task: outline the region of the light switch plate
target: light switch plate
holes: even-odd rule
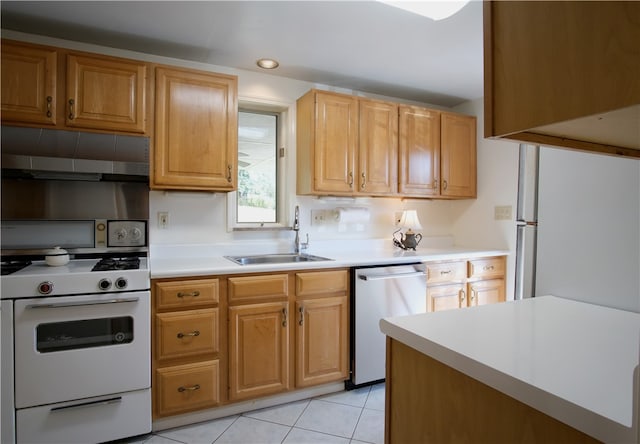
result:
[[[512,218],[512,207],[511,205],[507,205],[505,206],[495,206],[495,210],[494,215],[495,220],[511,220]]]

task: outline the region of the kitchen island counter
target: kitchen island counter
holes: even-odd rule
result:
[[[471,308],[384,319],[380,322],[381,329],[388,337],[388,347],[405,346],[420,360],[422,356],[466,379],[460,384],[481,384],[504,398],[508,397],[587,435],[606,442],[638,442],[638,367],[640,348],[640,314],[593,305],[550,296]],[[402,412],[403,405],[397,405],[407,400],[392,391],[409,382],[389,376],[390,359],[388,350],[387,411]],[[475,408],[464,420],[448,417],[443,427],[458,427],[449,431],[459,438],[465,435],[464,424],[473,423]],[[531,421],[516,433],[536,437],[535,421]],[[476,423],[467,434],[481,440],[485,425]],[[471,410],[471,401],[458,399],[458,408],[462,405]],[[422,417],[432,419],[434,412],[421,411]],[[498,412],[489,412],[495,415],[494,422],[503,421]],[[415,385],[404,393],[421,392]],[[456,384],[453,395],[462,396]],[[476,388],[470,392],[474,397],[479,393]],[[495,443],[501,440],[488,438]]]

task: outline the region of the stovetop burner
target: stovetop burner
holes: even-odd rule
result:
[[[139,269],[140,265],[140,259],[137,257],[126,257],[122,258],[104,258],[99,261],[90,271],[99,271],[122,270],[130,270]]]
[[[31,260],[4,260],[0,262],[0,267],[1,275],[9,275],[22,269],[32,264]]]

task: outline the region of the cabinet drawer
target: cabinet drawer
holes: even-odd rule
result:
[[[468,274],[469,278],[484,278],[503,277],[505,274],[505,256],[497,257],[485,258],[470,260],[468,263]]]
[[[454,262],[448,262],[427,264],[427,284],[450,282],[463,281],[467,278],[467,272],[466,261],[458,261]]]
[[[334,271],[296,273],[296,297],[308,297],[317,295],[338,294],[343,294],[347,292],[349,283],[347,270],[338,270]]]
[[[204,279],[202,280],[174,281],[175,282],[158,282],[154,283],[157,308],[160,310],[198,307],[217,304],[219,300],[219,279]]]
[[[267,299],[272,300],[286,300],[288,297],[288,274],[280,274],[276,275],[250,276],[228,278],[228,291],[229,303],[241,303],[260,302]]]
[[[215,360],[182,365],[156,369],[154,398],[157,416],[165,416],[215,406],[219,403],[219,360]]]
[[[158,361],[207,353],[217,353],[219,349],[218,328],[218,308],[168,313],[162,313],[156,314],[156,357]]]

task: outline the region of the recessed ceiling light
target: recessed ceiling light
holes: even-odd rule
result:
[[[256,61],[258,66],[264,69],[273,69],[278,68],[279,64],[276,60],[267,58],[262,58]]]

